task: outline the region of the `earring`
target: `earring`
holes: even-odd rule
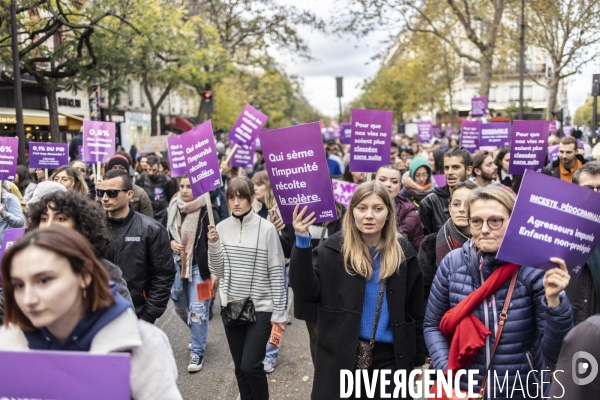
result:
[[[84,289],[82,289],[82,295],[85,300],[87,296],[87,291],[84,287]]]

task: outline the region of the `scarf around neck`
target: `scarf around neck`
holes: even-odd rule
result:
[[[180,254],[181,260],[181,268],[180,277],[184,279],[191,279],[192,268],[194,256],[194,248],[201,208],[206,205],[203,195],[189,202],[184,202],[180,192],[171,202],[169,206],[167,228],[172,238],[179,244],[185,246],[185,250]],[[182,223],[182,214],[186,215]]]
[[[408,170],[402,177],[401,182],[404,189],[415,199],[420,200],[427,196],[428,194],[432,193],[436,186],[433,179],[429,180],[431,181],[425,185],[420,185],[415,182],[410,176],[410,172]]]
[[[461,232],[454,224],[451,218],[449,218],[439,231],[436,240],[436,264],[439,265],[444,257],[450,252],[455,249],[460,248],[469,240],[469,236]]]

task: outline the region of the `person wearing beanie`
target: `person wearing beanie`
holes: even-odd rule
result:
[[[400,195],[410,200],[414,205],[418,213],[421,200],[434,191],[436,187],[435,180],[432,179],[432,170],[427,160],[420,157],[415,157],[411,163],[408,171],[403,174],[401,182],[403,187],[399,194]]]
[[[133,183],[133,196],[130,203],[135,211],[154,219],[154,214],[151,201],[146,191],[139,186]],[[110,158],[106,166],[106,172],[115,169],[124,171],[129,174],[130,165],[127,158],[119,153]]]
[[[41,200],[41,198],[47,194],[53,193],[59,191],[68,192],[65,186],[59,183],[52,181],[46,181],[38,183],[35,189],[31,198],[27,204],[27,211],[30,205],[37,202]]]

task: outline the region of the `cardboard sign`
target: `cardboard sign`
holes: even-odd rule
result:
[[[93,355],[87,352],[51,351],[36,351],[10,352],[0,351],[0,385],[0,399],[22,399],[99,400],[127,400],[131,399],[130,386],[130,355],[126,353],[103,355]]]
[[[14,181],[15,179],[16,170],[18,153],[18,138],[12,137],[0,137],[0,180],[5,180]]]
[[[3,241],[0,250],[0,260],[6,251],[21,237],[25,234],[26,228],[11,228],[13,229],[8,229],[4,231]]]
[[[570,273],[575,276],[580,273],[583,266],[588,259],[600,240],[600,194],[592,190],[539,173],[525,171],[519,194],[504,237],[497,255],[498,259],[545,270],[556,267],[549,259],[554,256],[564,260]]]
[[[486,115],[487,105],[487,97],[483,96],[484,97],[476,97],[472,98],[471,103],[472,101],[471,116],[474,117],[482,117]]]
[[[250,149],[238,148],[233,155],[230,161],[230,165],[233,167],[249,168],[252,169],[254,165],[255,141]]]
[[[336,201],[342,204],[348,208],[353,194],[355,192],[359,185],[354,183],[337,180],[332,180],[333,193]]]
[[[268,119],[268,117],[253,107],[247,104],[240,115],[227,136],[231,143],[238,144],[238,146],[248,150],[252,148],[258,134],[266,123]]]
[[[291,225],[294,208],[298,204],[302,207],[308,206],[308,213],[315,212],[316,222],[324,222],[338,219],[322,138],[318,122],[260,132],[260,136],[266,167],[283,222]]]
[[[182,147],[184,152],[187,171],[190,180],[190,184],[194,198],[196,198],[206,193],[222,186],[222,181],[211,122],[210,120],[179,136]]]
[[[480,121],[470,121],[466,120],[462,122],[460,145],[464,147],[468,151],[471,153],[475,153],[479,149]]]
[[[557,125],[556,121],[550,121],[549,128],[549,133],[552,134],[556,134],[557,132]]]
[[[450,139],[454,133],[454,127],[450,125],[446,127],[445,136],[448,139]]]
[[[69,165],[69,155],[68,144],[48,143],[29,142],[29,164],[30,168],[55,169],[61,166]]]
[[[340,125],[340,131],[341,135],[340,140],[342,144],[350,145],[351,141],[351,135],[352,131],[350,123],[343,123],[341,124]]]
[[[558,160],[558,155],[559,155],[558,151],[559,149],[559,145],[548,146],[548,162],[551,163],[557,160]]]
[[[510,146],[511,128],[510,123],[489,123],[485,124],[481,124],[480,129],[479,147],[492,146],[502,147],[505,146]]]
[[[78,158],[83,161],[88,162],[83,159],[83,146],[81,145],[76,147],[78,148]]]
[[[432,125],[432,136],[435,138],[442,138],[443,136],[441,125]]]
[[[418,138],[418,142],[421,143],[430,143],[433,137],[433,133],[432,132],[433,130],[432,123],[428,121],[419,121],[421,122],[417,122]]]
[[[522,175],[528,169],[538,172],[542,170],[546,158],[548,134],[549,125],[548,121],[538,120],[540,121],[514,121],[513,126],[513,133],[511,141],[511,154],[509,166],[509,173],[512,174]]]
[[[351,124],[352,130],[350,168],[350,172],[376,172],[380,166],[388,164],[390,159],[390,154],[392,131],[392,121],[393,113],[389,111],[353,109]]]
[[[170,161],[171,176],[174,177],[182,176],[187,171],[184,152],[183,147],[181,144],[179,135],[167,136],[168,153],[169,163]]]
[[[167,151],[168,147],[167,142],[167,136],[161,135],[163,136],[155,136],[143,137],[138,140],[138,153],[146,153],[163,152]]]
[[[111,122],[93,121],[85,120],[83,124],[83,160],[89,162],[97,162],[106,163],[115,153],[115,123]]]
[[[563,128],[562,128],[564,136],[570,136],[572,135],[573,127],[571,126],[563,126]]]

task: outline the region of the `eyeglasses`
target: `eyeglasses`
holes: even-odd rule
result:
[[[600,186],[583,185],[582,186],[582,187],[593,190],[597,192],[600,192]]]
[[[119,194],[121,192],[127,192],[130,190],[124,189],[107,189],[109,190],[96,189],[96,196],[102,198],[103,198],[105,194],[110,198],[116,198]]]
[[[484,222],[486,222],[490,230],[495,230],[500,229],[503,225],[503,221],[510,218],[492,217],[486,220],[479,218],[469,218],[468,222],[470,228],[478,230],[483,227]]]

